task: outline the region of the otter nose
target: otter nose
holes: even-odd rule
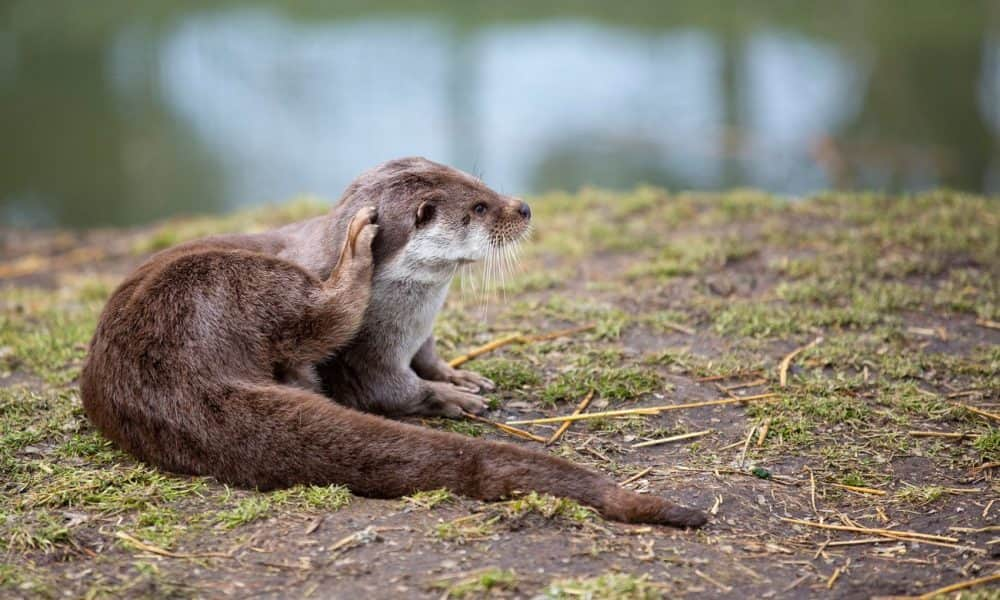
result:
[[[518,212],[525,220],[530,219],[531,215],[531,210],[529,205],[521,200]]]

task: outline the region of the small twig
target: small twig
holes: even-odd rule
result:
[[[886,491],[868,487],[847,485],[845,484],[830,483],[831,486],[861,494],[865,494],[883,496],[887,494]]]
[[[463,412],[463,415],[468,419],[495,427],[499,430],[517,437],[543,443],[547,443],[547,439],[536,435],[532,433],[506,424],[493,421],[468,412]]]
[[[875,537],[873,538],[864,538],[852,540],[829,541],[823,543],[828,547],[833,547],[857,545],[891,542],[899,543],[899,538],[879,537]]]
[[[808,574],[803,575],[781,590],[783,594],[792,590],[811,576]]]
[[[792,360],[799,354],[809,349],[823,341],[823,337],[818,337],[808,344],[794,350],[785,356],[780,363],[779,370],[779,384],[783,389],[787,384],[787,376]]]
[[[811,468],[806,467],[809,472],[810,478],[810,500],[812,509],[817,518],[820,519],[817,506],[816,499],[816,485],[814,473]]]
[[[759,378],[751,381],[728,386],[723,386],[722,389],[723,391],[728,392],[750,387],[754,387],[766,384],[768,379],[764,378]]]
[[[986,576],[953,584],[925,593],[918,597],[921,600],[929,600],[933,598],[953,592],[1000,580],[1000,571]]]
[[[331,553],[335,553],[340,550],[344,549],[348,549],[358,544],[366,543],[376,540],[379,528],[370,526],[351,534],[334,543],[328,550]]]
[[[984,319],[980,319],[976,321],[976,324],[987,328],[996,329],[1000,330],[1000,322]]]
[[[806,526],[824,529],[861,533],[890,537],[909,538],[918,541],[936,541],[950,543],[958,543],[959,539],[950,537],[916,532],[891,530],[874,528],[817,523],[798,519],[783,517],[778,517],[783,521]]]
[[[591,324],[542,334],[532,335],[525,335],[518,333],[508,335],[473,349],[464,354],[453,359],[448,364],[452,367],[457,367],[484,354],[488,353],[508,345],[530,343],[550,340],[594,329],[596,325]]]
[[[719,590],[726,593],[732,592],[733,588],[720,582],[695,568],[694,573],[698,576],[719,588]]]
[[[469,351],[465,354],[451,360],[448,364],[452,367],[457,367],[477,357],[508,345],[515,343],[521,343],[524,337],[519,333],[515,333],[492,341]]]
[[[834,571],[830,578],[827,580],[826,585],[827,589],[832,589],[836,581],[839,577],[843,571],[843,567],[837,567]]]
[[[739,458],[736,464],[741,468],[744,466],[747,453],[752,439],[756,429],[756,426],[751,426],[749,430]]]
[[[759,429],[756,444],[757,447],[762,447],[766,439],[769,429],[771,420],[770,418],[766,418]]]
[[[666,320],[658,320],[657,324],[690,336],[696,333],[694,329],[688,327],[672,321]]]
[[[232,554],[214,552],[196,553],[176,553],[144,542],[122,531],[115,532],[115,537],[124,540],[132,546],[140,550],[169,558],[184,559],[219,558],[232,558]]]
[[[617,485],[622,486],[635,481],[646,475],[652,471],[652,467],[648,467],[622,481]]]
[[[694,380],[698,382],[709,382],[742,377],[761,374],[761,371],[757,370],[750,371],[738,371],[733,373],[718,375],[701,377]]]
[[[936,437],[960,439],[971,437],[975,437],[975,435],[971,433],[955,432],[922,431],[921,431],[908,431],[909,435],[913,437]]]
[[[572,425],[573,421],[564,421],[546,442],[546,445],[550,445],[556,442],[565,432]],[[589,405],[595,393],[592,388],[578,405],[572,414],[575,415],[581,414]]]
[[[949,527],[949,530],[958,532],[967,533],[980,533],[989,532],[1000,531],[1000,525],[995,525],[991,526],[987,526],[979,528],[955,527]]]
[[[590,413],[585,413],[577,415],[568,415],[516,421],[508,421],[509,425],[518,425],[556,423],[564,421],[573,421],[631,415],[655,415],[665,411],[688,409],[692,408],[739,403],[753,401],[773,399],[778,395],[774,393],[769,393],[738,398],[728,398],[706,401],[674,405],[666,405]]]
[[[992,413],[967,404],[959,403],[955,402],[953,405],[961,408],[973,413],[993,420],[1000,421],[1000,414]]]
[[[701,431],[675,435],[669,437],[651,440],[634,444],[630,447],[634,449],[652,446],[679,441],[702,436],[712,433],[715,430],[710,429]]]

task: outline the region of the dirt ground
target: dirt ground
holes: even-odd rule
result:
[[[469,271],[458,281],[436,328],[441,354],[452,357],[515,332],[528,336],[588,327],[561,337],[510,344],[467,363],[500,384],[489,418],[499,422],[569,414],[590,393],[589,412],[761,396],[749,401],[575,422],[553,445],[523,440],[476,421],[423,420],[430,427],[537,447],[603,471],[639,492],[663,495],[711,511],[711,523],[697,532],[607,522],[576,504],[533,494],[498,503],[475,502],[439,490],[396,500],[365,500],[339,488],[304,487],[264,494],[156,472],[112,448],[90,427],[80,409],[76,378],[101,305],[121,277],[154,250],[210,232],[258,229],[317,213],[324,207],[303,202],[220,218],[184,219],[128,231],[0,233],[0,597],[254,597],[853,598],[917,596],[954,584],[993,579],[954,593],[966,599],[1000,597],[1000,202],[945,192],[905,198],[834,195],[787,203],[754,192],[696,195],[641,188],[625,194],[590,190],[531,199],[536,227],[514,268]],[[547,439],[559,424],[518,425]]]

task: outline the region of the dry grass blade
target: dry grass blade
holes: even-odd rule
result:
[[[780,520],[787,522],[816,528],[841,531],[851,532],[890,537],[905,538],[920,541],[934,541],[954,544],[960,542],[957,538],[917,532],[891,530],[856,526],[839,525],[818,523],[799,519],[781,517]]]
[[[162,548],[144,542],[122,531],[117,531],[114,536],[120,539],[139,550],[153,554],[170,558],[183,559],[224,558],[232,558],[231,554],[214,552],[194,553],[182,553],[172,552]]]
[[[463,415],[467,418],[474,421],[490,425],[501,431],[520,438],[543,443],[548,441],[547,439],[536,435],[530,432],[505,424],[493,421],[464,411]]]
[[[635,448],[640,448],[652,446],[679,441],[707,435],[713,432],[715,430],[709,429],[701,431],[675,435],[669,437],[651,440],[634,444],[630,447]]]
[[[449,361],[450,367],[457,367],[477,357],[514,343],[522,343],[523,337],[520,333],[516,333],[505,336],[473,349],[464,354]]]
[[[975,437],[975,435],[970,433],[956,432],[921,431],[908,431],[909,435],[913,437],[935,437],[961,439],[971,437]]]
[[[823,337],[818,337],[807,345],[797,348],[783,358],[779,367],[779,384],[783,389],[787,384],[787,376],[792,360],[799,354],[815,346],[823,341]]]
[[[993,420],[1000,421],[1000,414],[992,413],[982,409],[966,404],[955,402],[953,405],[973,413]]]
[[[564,421],[574,421],[632,415],[655,415],[665,411],[678,410],[709,406],[713,406],[763,400],[769,400],[777,397],[776,393],[769,393],[739,398],[728,398],[675,405],[663,405],[659,406],[616,410],[582,414],[513,421],[508,421],[508,425],[522,425],[556,423]]]
[[[976,320],[976,324],[983,327],[1000,330],[1000,322],[984,319]]]
[[[883,496],[887,494],[886,491],[868,487],[847,485],[845,484],[830,483],[831,486],[842,489],[861,494],[865,494]]]
[[[952,592],[963,590],[1000,580],[1000,571],[986,576],[953,584],[925,593],[918,597],[921,600],[929,600],[938,596],[948,594]]]
[[[617,485],[622,486],[631,483],[639,479],[648,474],[652,471],[652,467],[646,467],[639,472],[633,475],[622,481]]]
[[[564,421],[546,442],[546,445],[550,445],[559,440],[561,436],[565,433],[572,424],[572,421]],[[572,414],[575,415],[581,414],[589,405],[594,395],[594,390],[590,390],[580,403],[578,405]]]
[[[497,339],[471,350],[466,353],[451,360],[448,364],[453,367],[457,367],[482,355],[512,344],[531,343],[550,340],[590,330],[597,326],[591,324],[542,334],[526,336],[519,333],[511,334]]]

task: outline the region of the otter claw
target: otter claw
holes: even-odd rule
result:
[[[475,372],[464,370],[456,370],[447,378],[450,382],[461,389],[467,390],[473,392],[488,391],[493,391],[497,388],[493,381]]]

